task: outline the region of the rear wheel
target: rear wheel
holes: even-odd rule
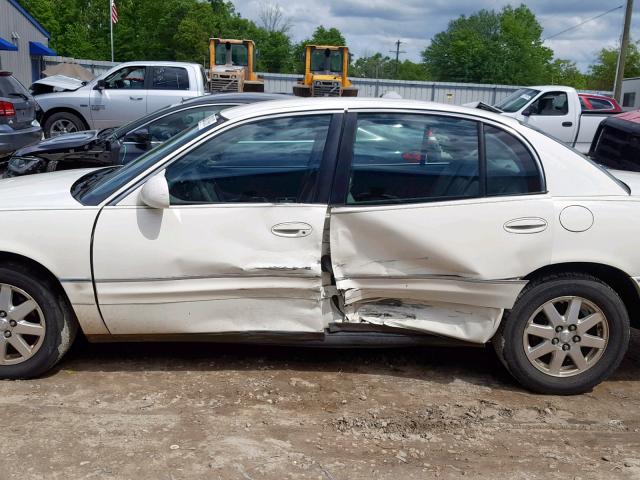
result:
[[[550,277],[535,282],[523,292],[513,308],[506,316],[494,340],[497,353],[511,374],[525,387],[536,392],[555,394],[575,394],[588,391],[609,376],[618,366],[625,354],[629,340],[629,320],[625,306],[615,291],[598,279],[585,275],[576,274]]]
[[[64,298],[56,286],[45,280],[39,279],[37,273],[18,265],[9,264],[0,268],[0,378],[10,379],[29,378],[37,376],[52,368],[70,347],[77,333],[77,323]]]
[[[48,117],[44,123],[44,131],[46,137],[53,137],[67,133],[72,133],[86,129],[84,123],[80,117],[74,114],[67,112],[57,112]]]

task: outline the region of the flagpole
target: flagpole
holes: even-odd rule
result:
[[[114,62],[114,53],[113,32],[113,17],[112,19],[113,11],[113,0],[110,0],[109,5],[109,11],[110,31],[111,53],[111,61]]]

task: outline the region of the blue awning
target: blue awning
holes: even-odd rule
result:
[[[57,54],[56,52],[43,44],[39,42],[29,41],[29,51],[30,55],[37,56],[56,56]]]
[[[0,50],[18,51],[18,47],[12,43],[0,37]]]

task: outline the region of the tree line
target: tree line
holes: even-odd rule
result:
[[[581,72],[573,62],[555,57],[553,51],[544,44],[541,27],[534,13],[525,4],[517,7],[507,6],[499,10],[481,10],[469,16],[463,15],[451,21],[445,30],[435,35],[428,46],[421,52],[421,62],[399,61],[381,53],[361,55],[351,63],[350,76],[360,77],[523,85],[544,84],[563,84],[582,89],[612,90],[617,59],[617,49],[602,48],[587,73]],[[208,40],[211,36],[253,39],[259,52],[257,67],[259,71],[283,73],[302,73],[304,69],[302,58],[305,44],[346,45],[346,40],[338,29],[318,26],[311,36],[301,42],[294,42],[290,35],[291,23],[280,5],[266,1],[262,4],[257,22],[241,17],[230,0],[117,0],[119,22],[114,26],[115,56],[119,62],[139,59],[192,61],[208,65]],[[22,5],[52,34],[50,44],[60,55],[101,60],[110,59],[109,26],[109,0],[21,0]],[[640,52],[636,43],[632,43],[627,58],[626,77],[640,76]]]

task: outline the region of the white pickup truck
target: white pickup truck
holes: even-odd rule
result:
[[[36,98],[44,113],[40,121],[47,137],[88,129],[100,129],[119,126],[166,106],[194,97],[203,95],[207,84],[205,72],[201,65],[192,63],[143,61],[119,64],[97,78],[88,82],[83,82],[63,76],[54,76],[40,80],[31,86]],[[37,91],[44,86],[62,91],[37,95]]]
[[[495,111],[514,118],[548,134],[584,153],[588,152],[595,134],[600,122],[612,114],[603,113],[595,111],[583,110],[577,91],[571,87],[551,85],[527,87],[519,89],[492,107],[481,103],[472,104],[480,108]]]

